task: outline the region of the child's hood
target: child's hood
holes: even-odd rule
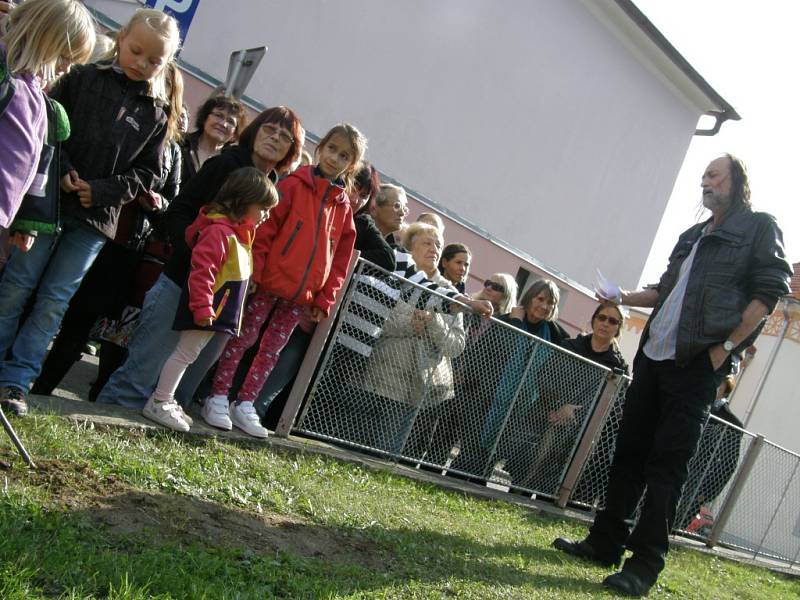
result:
[[[221,226],[227,228],[231,233],[235,234],[241,243],[247,245],[251,245],[252,241],[255,224],[246,220],[239,223],[235,223],[227,216],[218,212],[210,212],[209,207],[203,206],[192,224],[185,230],[185,239],[188,246],[193,248],[201,231],[211,225]]]
[[[295,170],[294,172],[287,176],[287,180],[291,178],[296,178],[316,196],[323,194],[331,182],[329,180],[318,173],[316,167],[310,165],[306,165]],[[345,192],[344,183],[340,178],[332,182],[335,187],[328,196],[330,200],[339,203],[349,202]]]

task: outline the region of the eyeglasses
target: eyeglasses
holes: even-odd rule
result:
[[[215,110],[211,112],[211,115],[222,122],[224,124],[232,128],[236,128],[238,123],[238,119],[232,115],[224,112]]]
[[[621,324],[621,320],[614,317],[608,316],[604,314],[599,314],[594,318],[600,322],[604,322],[608,321],[612,326],[617,326]]]
[[[485,288],[489,288],[500,293],[505,293],[505,288],[502,284],[489,280],[485,280],[483,284]]]
[[[409,213],[408,205],[399,201],[397,201],[391,204],[387,203],[380,203],[379,201],[379,206],[383,207],[387,206],[391,207],[394,212],[402,212],[404,215]]]
[[[288,145],[293,143],[295,139],[290,133],[283,129],[281,129],[270,123],[266,123],[261,126],[261,130],[269,137],[273,137],[277,134],[278,138],[283,144]]]

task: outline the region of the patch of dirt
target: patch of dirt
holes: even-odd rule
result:
[[[103,477],[87,465],[77,465],[65,461],[37,459],[38,470],[3,469],[7,477],[23,484],[45,489],[51,498],[51,508],[81,515],[113,537],[146,537],[182,545],[198,544],[209,547],[241,549],[245,554],[262,555],[280,552],[348,564],[356,564],[372,570],[384,570],[387,562],[373,543],[343,530],[310,523],[299,518],[270,513],[253,513],[197,498],[138,490],[112,476]],[[0,451],[0,464],[5,458],[5,452]]]

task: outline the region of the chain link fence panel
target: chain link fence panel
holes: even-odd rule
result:
[[[609,373],[607,369],[493,319],[483,319],[461,309],[457,302],[390,274],[369,263],[360,262],[355,273],[295,431],[449,473],[508,484],[527,493],[554,496]]]
[[[704,429],[695,455],[689,465],[689,474],[683,489],[683,495],[676,511],[675,530],[705,540],[709,537],[714,520],[727,496],[735,474],[755,438],[752,434],[718,417],[711,415]]]
[[[579,506],[600,510],[605,507],[605,497],[617,434],[621,423],[625,397],[631,379],[625,375],[620,383],[617,393],[608,411],[604,424],[586,463],[571,498],[571,502]]]
[[[753,466],[749,472],[735,503],[730,509],[730,514],[718,538],[720,544],[791,564],[797,562],[800,550],[800,456],[765,440]]]

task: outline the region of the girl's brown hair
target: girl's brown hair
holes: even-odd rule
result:
[[[216,212],[224,214],[235,221],[241,220],[246,214],[250,206],[258,205],[267,210],[276,205],[279,199],[277,191],[267,175],[254,167],[242,167],[232,172],[228,177],[213,200],[208,206],[208,212]]]
[[[165,142],[178,141],[182,138],[182,133],[180,130],[180,117],[183,110],[183,94],[184,86],[182,74],[174,61],[167,66],[165,73],[165,78],[167,86],[169,101],[169,117],[167,127],[167,134]]]
[[[319,142],[316,149],[315,156],[318,156],[320,149],[324,147],[333,136],[339,135],[347,139],[353,150],[353,156],[349,165],[342,174],[345,184],[345,190],[349,193],[354,191],[354,181],[356,169],[362,160],[367,148],[367,139],[359,130],[349,123],[340,123],[333,127]]]

